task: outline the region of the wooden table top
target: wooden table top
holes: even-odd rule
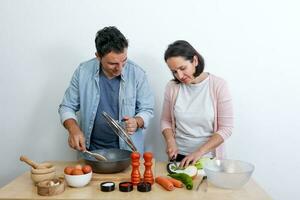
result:
[[[118,183],[124,180],[117,180],[118,174],[112,174],[109,176],[113,177],[116,184],[116,189],[111,192],[103,192],[99,189],[100,183],[108,179],[108,175],[104,175],[103,181],[98,180],[93,180],[86,186],[82,188],[72,188],[67,186],[64,192],[58,195],[52,196],[41,196],[37,194],[37,190],[30,178],[30,172],[26,172],[9,183],[0,189],[0,199],[105,199],[109,200],[118,199],[131,199],[129,200],[141,199],[145,200],[150,199],[186,199],[191,200],[195,199],[216,200],[268,200],[272,198],[252,179],[243,187],[241,189],[235,190],[224,189],[218,188],[209,183],[208,186],[207,193],[200,189],[196,192],[196,187],[202,178],[200,175],[194,181],[194,186],[193,190],[188,190],[185,188],[177,188],[172,191],[167,191],[158,184],[153,184],[151,192],[144,193],[137,191],[135,186],[133,191],[128,193],[120,192],[118,189]],[[166,162],[156,162],[153,172],[156,176],[167,175],[166,166]],[[54,161],[52,162],[56,167],[57,176],[62,176],[64,167],[67,166],[76,164],[76,162],[70,162]],[[130,168],[126,170],[130,173]],[[141,174],[144,172],[141,168]],[[128,178],[130,181],[130,176]]]

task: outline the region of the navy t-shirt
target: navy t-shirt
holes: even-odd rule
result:
[[[113,118],[118,120],[119,116],[119,100],[120,76],[109,79],[106,77],[102,70],[100,70],[99,79],[100,95],[100,99],[95,119],[94,125],[91,136],[90,146],[89,150],[102,149],[115,148],[119,148],[119,137],[117,136],[106,122],[101,113],[104,111],[109,114]]]

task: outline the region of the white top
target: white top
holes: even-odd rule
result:
[[[179,150],[179,154],[187,155],[193,152],[206,142],[207,142],[213,133],[214,114],[213,103],[210,95],[209,86],[209,75],[206,79],[199,83],[195,84],[180,84],[180,88],[174,109],[174,113],[176,122],[175,138]],[[212,152],[209,153],[204,156],[212,157],[213,156]]]

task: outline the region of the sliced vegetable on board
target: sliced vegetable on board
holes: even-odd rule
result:
[[[180,173],[184,173],[188,175],[193,178],[197,177],[198,171],[197,167],[196,167],[192,165],[189,166],[183,169],[178,169],[174,163],[168,163],[167,165],[167,169],[168,173],[173,174]]]

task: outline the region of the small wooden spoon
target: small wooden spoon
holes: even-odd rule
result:
[[[43,169],[47,168],[47,166],[40,164],[37,163],[33,161],[27,157],[22,155],[21,157],[20,155],[20,160],[26,163],[31,166],[35,169]]]

